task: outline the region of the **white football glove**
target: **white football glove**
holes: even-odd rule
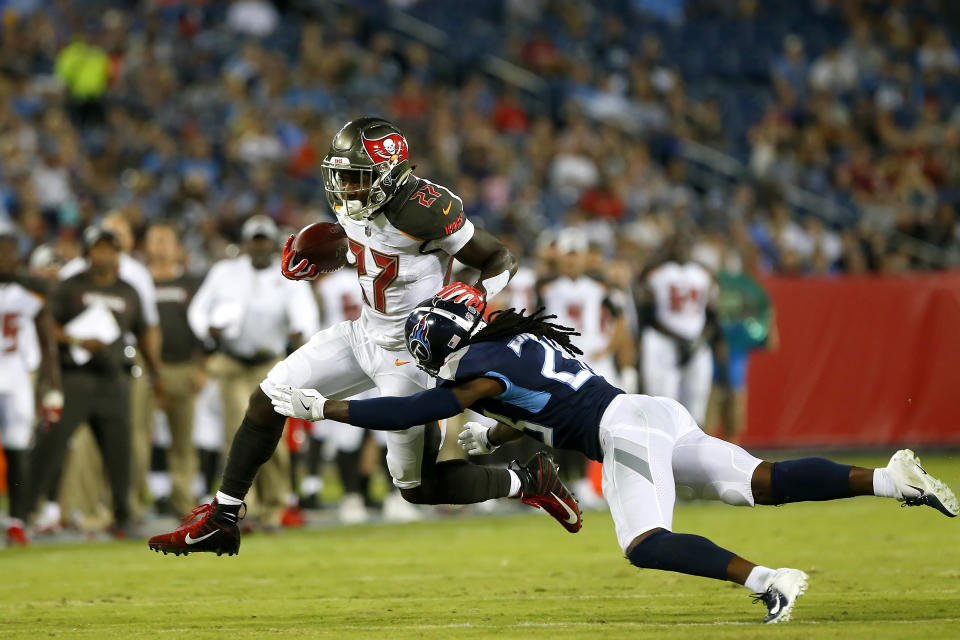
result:
[[[458,443],[469,455],[483,455],[492,453],[498,447],[493,445],[489,442],[488,435],[489,428],[477,422],[468,422],[463,426],[467,427],[458,435]]]
[[[274,410],[279,414],[290,417],[310,421],[318,421],[324,418],[323,408],[327,399],[315,390],[294,388],[288,385],[277,385],[270,395]]]

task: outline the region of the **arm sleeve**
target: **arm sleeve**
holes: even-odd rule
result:
[[[375,430],[401,430],[418,425],[451,417],[462,412],[459,402],[451,389],[445,387],[431,389],[406,397],[386,397],[348,401],[349,424]]]

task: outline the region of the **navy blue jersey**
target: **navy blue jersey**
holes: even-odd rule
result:
[[[603,459],[598,436],[598,428],[603,413],[612,400],[623,391],[613,386],[577,359],[567,356],[553,342],[528,334],[521,334],[509,339],[476,343],[456,353],[439,372],[438,386],[453,386],[480,377],[496,378],[504,382],[506,390],[498,396],[480,400],[469,407],[477,412],[522,431],[553,447],[579,450],[594,461]]]

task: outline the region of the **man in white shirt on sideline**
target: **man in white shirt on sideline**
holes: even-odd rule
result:
[[[195,335],[217,351],[209,360],[208,371],[218,382],[223,400],[226,443],[228,448],[243,417],[249,397],[273,366],[287,354],[289,348],[296,348],[319,330],[319,311],[309,283],[284,279],[279,266],[280,259],[276,225],[268,216],[257,215],[248,219],[242,227],[243,255],[218,262],[210,270],[188,309],[188,321]],[[282,444],[271,459],[261,468],[255,484],[258,501],[251,514],[258,508],[260,522],[269,529],[279,526],[289,493],[289,453]]]

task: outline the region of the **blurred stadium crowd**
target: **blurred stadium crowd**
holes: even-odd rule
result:
[[[291,232],[317,220],[331,220],[317,169],[332,136],[344,122],[361,114],[383,114],[406,132],[417,174],[448,186],[463,198],[466,215],[499,236],[526,262],[526,273],[510,293],[512,302],[545,297],[535,283],[564,274],[573,281],[588,271],[604,286],[617,317],[624,316],[628,346],[613,365],[617,375],[634,366],[644,324],[636,311],[649,267],[682,250],[709,268],[737,302],[719,310],[736,371],[717,371],[717,379],[735,390],[743,384],[746,352],[767,342],[772,312],[753,275],[894,272],[951,267],[960,261],[956,208],[960,199],[960,60],[956,52],[958,7],[945,1],[608,0],[588,3],[569,0],[409,0],[341,2],[314,0],[0,1],[0,155],[0,223],[12,229],[33,274],[53,279],[59,266],[83,254],[81,231],[108,215],[133,231],[125,249],[144,261],[147,230],[161,222],[172,225],[183,248],[182,264],[199,279],[215,263],[251,250],[240,231],[252,215],[264,215]],[[207,461],[205,493],[216,474],[216,461]]]

